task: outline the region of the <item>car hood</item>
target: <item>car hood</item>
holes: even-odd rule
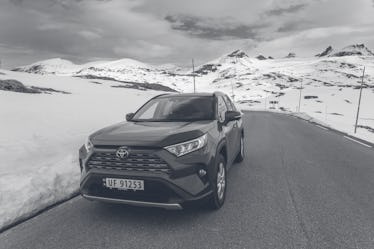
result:
[[[162,147],[173,144],[178,143],[202,136],[204,134],[214,126],[218,121],[209,120],[207,121],[181,122],[123,122],[107,127],[96,132],[89,137],[94,145],[116,145],[139,146],[143,146]]]

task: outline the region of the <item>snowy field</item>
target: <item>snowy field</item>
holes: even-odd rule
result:
[[[357,133],[354,133],[354,128],[358,104],[359,94],[359,89],[334,87],[324,88],[312,86],[304,86],[302,92],[300,112],[305,113],[309,116],[320,121],[322,123],[349,134],[370,142],[374,143],[374,130],[370,131],[370,127],[374,129],[374,91],[371,89],[363,89]],[[270,95],[266,98],[257,99],[258,103],[251,104],[251,106],[244,104],[239,105],[241,108],[247,110],[284,110],[292,112],[298,112],[298,108],[300,91],[295,89],[286,91],[284,96],[277,97]],[[305,99],[305,96],[314,96],[318,98]],[[274,101],[278,102],[278,104],[270,104]]]
[[[0,79],[14,79],[18,80],[26,85],[49,88],[70,92],[71,94],[54,93],[50,94],[35,94],[6,91],[0,91],[0,159],[0,228],[34,212],[70,196],[78,190],[80,173],[77,160],[79,147],[84,143],[87,136],[94,131],[105,126],[125,120],[125,113],[134,111],[149,98],[160,93],[155,91],[144,91],[122,88],[112,88],[111,85],[119,85],[110,81],[91,80],[69,77],[65,77],[27,74],[0,70]]]

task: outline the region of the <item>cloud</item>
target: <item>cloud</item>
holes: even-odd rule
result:
[[[88,40],[95,40],[103,37],[99,34],[95,32],[88,30],[80,30],[82,31],[78,31],[78,34]]]
[[[313,54],[330,44],[347,45],[340,43],[347,41],[358,43],[365,43],[374,49],[373,30],[354,36],[356,28],[365,25],[374,26],[373,0],[262,0],[234,0],[195,0],[184,1],[166,0],[19,0],[0,0],[0,55],[7,63],[15,66],[57,56],[77,62],[87,62],[92,58],[105,60],[123,57],[128,57],[150,63],[175,62],[181,64],[188,63],[192,57],[198,62],[204,62],[235,49],[246,48],[250,52],[257,48],[265,50],[256,52],[275,55],[280,51],[284,54],[294,47],[299,48],[296,52],[302,51]],[[336,34],[337,27],[345,27],[346,31]],[[318,49],[311,48],[318,45]]]
[[[242,23],[237,22],[230,18],[220,19],[206,18],[193,16],[179,15],[167,15],[164,19],[171,24],[172,29],[185,32],[192,36],[205,39],[221,40],[236,39],[254,39],[256,40],[260,38],[258,30],[267,25],[265,24],[257,24],[249,25]]]
[[[271,16],[279,16],[285,14],[290,14],[298,12],[301,10],[305,9],[307,6],[307,4],[305,3],[300,3],[302,4],[289,5],[291,6],[284,7],[274,8],[266,11],[265,14]]]
[[[336,48],[340,48],[352,44],[363,43],[360,41],[365,41],[365,44],[372,48],[374,44],[374,29],[372,25],[351,25],[349,26],[335,26],[320,28],[315,28],[307,29],[280,37],[270,41],[265,41],[258,45],[253,51],[256,53],[265,53],[264,51],[275,57],[283,57],[291,51],[296,53],[299,56],[310,56],[319,52],[326,48],[329,44]]]
[[[41,31],[56,30],[60,30],[64,28],[64,25],[63,25],[59,23],[44,23],[40,24],[40,25],[36,27],[36,29]]]
[[[125,42],[121,46],[117,46],[113,48],[113,50],[117,55],[121,57],[121,56],[125,55],[133,57],[146,56],[149,58],[165,57],[171,54],[172,50],[171,48],[167,46],[166,46],[141,40],[137,42],[132,44],[131,43],[129,44]]]
[[[278,29],[277,28],[277,32],[284,33],[298,31],[309,29],[314,27],[315,26],[311,23],[307,21],[302,21],[296,22],[292,21],[288,21],[280,25]]]

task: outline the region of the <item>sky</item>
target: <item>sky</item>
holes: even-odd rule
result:
[[[190,0],[186,1],[170,0],[0,0],[0,59],[2,68],[10,68],[50,58],[62,58],[78,63],[100,60],[111,60],[123,58],[130,58],[153,64],[162,64],[171,63],[179,65],[188,65],[192,59],[201,64],[237,49],[242,49],[252,56],[262,54],[266,56],[283,57],[293,51],[299,56],[306,57],[315,55],[330,45],[339,48],[352,44],[364,43],[374,51],[374,0]]]

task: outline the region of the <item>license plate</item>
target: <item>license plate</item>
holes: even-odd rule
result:
[[[133,190],[135,191],[140,190],[144,190],[144,181],[142,180],[127,179],[111,178],[105,178],[104,181],[104,186],[111,189],[128,190]]]

